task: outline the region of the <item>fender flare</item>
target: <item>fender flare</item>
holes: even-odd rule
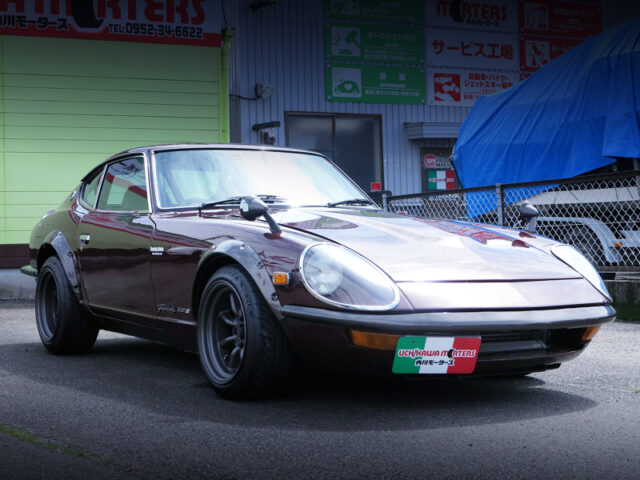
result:
[[[42,244],[38,250],[38,258],[43,246],[48,245],[52,247],[56,253],[63,267],[66,276],[71,286],[72,290],[78,301],[82,301],[80,286],[77,259],[63,233],[59,231],[51,231],[45,238]]]
[[[214,246],[202,255],[197,267],[197,271],[192,292],[196,291],[197,284],[201,279],[201,273],[206,264],[214,257],[228,257],[243,267],[252,278],[275,317],[279,320],[285,317],[282,313],[282,308],[270,276],[263,262],[255,250],[249,245],[244,242],[237,240],[226,240],[221,243]],[[195,313],[200,305],[196,304],[194,295],[193,310]]]

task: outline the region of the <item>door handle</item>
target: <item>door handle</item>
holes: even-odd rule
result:
[[[90,241],[90,234],[81,234],[79,237],[80,244],[84,246],[88,245]]]

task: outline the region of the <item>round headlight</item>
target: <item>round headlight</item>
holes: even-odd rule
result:
[[[367,259],[344,247],[331,244],[314,244],[309,246],[304,250],[300,259],[300,270],[304,284],[312,295],[324,302],[337,306],[353,309],[372,310],[383,310],[390,309],[396,306],[399,300],[399,292],[393,281],[381,270]]]
[[[611,301],[611,296],[606,287],[601,277],[591,263],[575,248],[569,245],[557,245],[551,248],[551,252],[558,258],[581,275]]]

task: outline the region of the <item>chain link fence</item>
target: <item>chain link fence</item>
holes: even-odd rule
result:
[[[409,215],[499,225],[522,229],[523,223],[519,218],[519,207],[525,201],[532,202],[540,211],[536,232],[576,247],[602,272],[640,271],[640,169],[635,171],[543,181],[512,184],[500,184],[489,187],[437,191],[427,193],[386,197],[386,209],[396,213],[405,213]]]

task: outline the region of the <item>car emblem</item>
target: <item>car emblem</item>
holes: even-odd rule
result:
[[[156,256],[157,255],[163,255],[164,251],[164,247],[160,246],[150,246],[150,250],[152,255]]]

